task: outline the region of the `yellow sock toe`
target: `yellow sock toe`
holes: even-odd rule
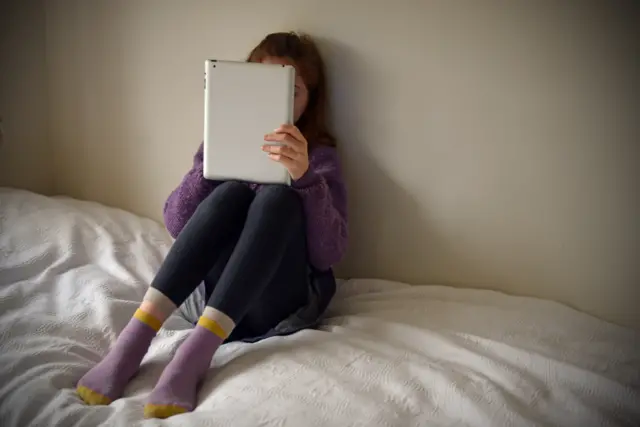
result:
[[[90,405],[109,405],[112,401],[111,399],[84,386],[77,386],[77,392],[84,402]]]
[[[162,418],[162,419],[187,412],[189,411],[185,408],[177,405],[162,405],[146,404],[144,408],[144,417],[147,418]]]

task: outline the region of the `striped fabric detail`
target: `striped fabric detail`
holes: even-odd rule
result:
[[[166,320],[177,308],[174,302],[161,292],[156,289],[149,286],[142,300],[151,303],[156,310],[159,310],[159,315],[163,316]]]
[[[204,316],[199,317],[198,325],[199,325],[205,328],[219,337],[223,339],[227,338],[229,334],[214,320],[208,318]]]
[[[162,325],[162,323],[156,318],[150,314],[144,311],[139,308],[135,312],[133,317],[144,323],[149,326],[157,332],[158,332]]]

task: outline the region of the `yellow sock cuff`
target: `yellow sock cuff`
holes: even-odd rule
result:
[[[153,328],[157,333],[163,324],[156,318],[150,314],[138,308],[135,313],[133,317],[144,323],[152,328]]]
[[[203,316],[199,317],[198,325],[199,325],[205,328],[219,337],[225,340],[229,335],[216,321]]]

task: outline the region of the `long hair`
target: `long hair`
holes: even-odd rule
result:
[[[293,32],[280,32],[267,35],[251,52],[247,58],[247,62],[259,62],[268,56],[284,58],[291,61],[302,78],[309,92],[308,103],[305,110],[296,124],[307,140],[311,148],[316,145],[322,145],[335,146],[335,137],[328,131],[327,120],[327,87],[324,63],[317,47],[310,36]]]

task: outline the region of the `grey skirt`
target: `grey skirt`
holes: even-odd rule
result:
[[[178,314],[190,323],[195,324],[197,323],[206,306],[205,295],[205,286],[203,281],[196,289],[183,303],[178,309]]]

